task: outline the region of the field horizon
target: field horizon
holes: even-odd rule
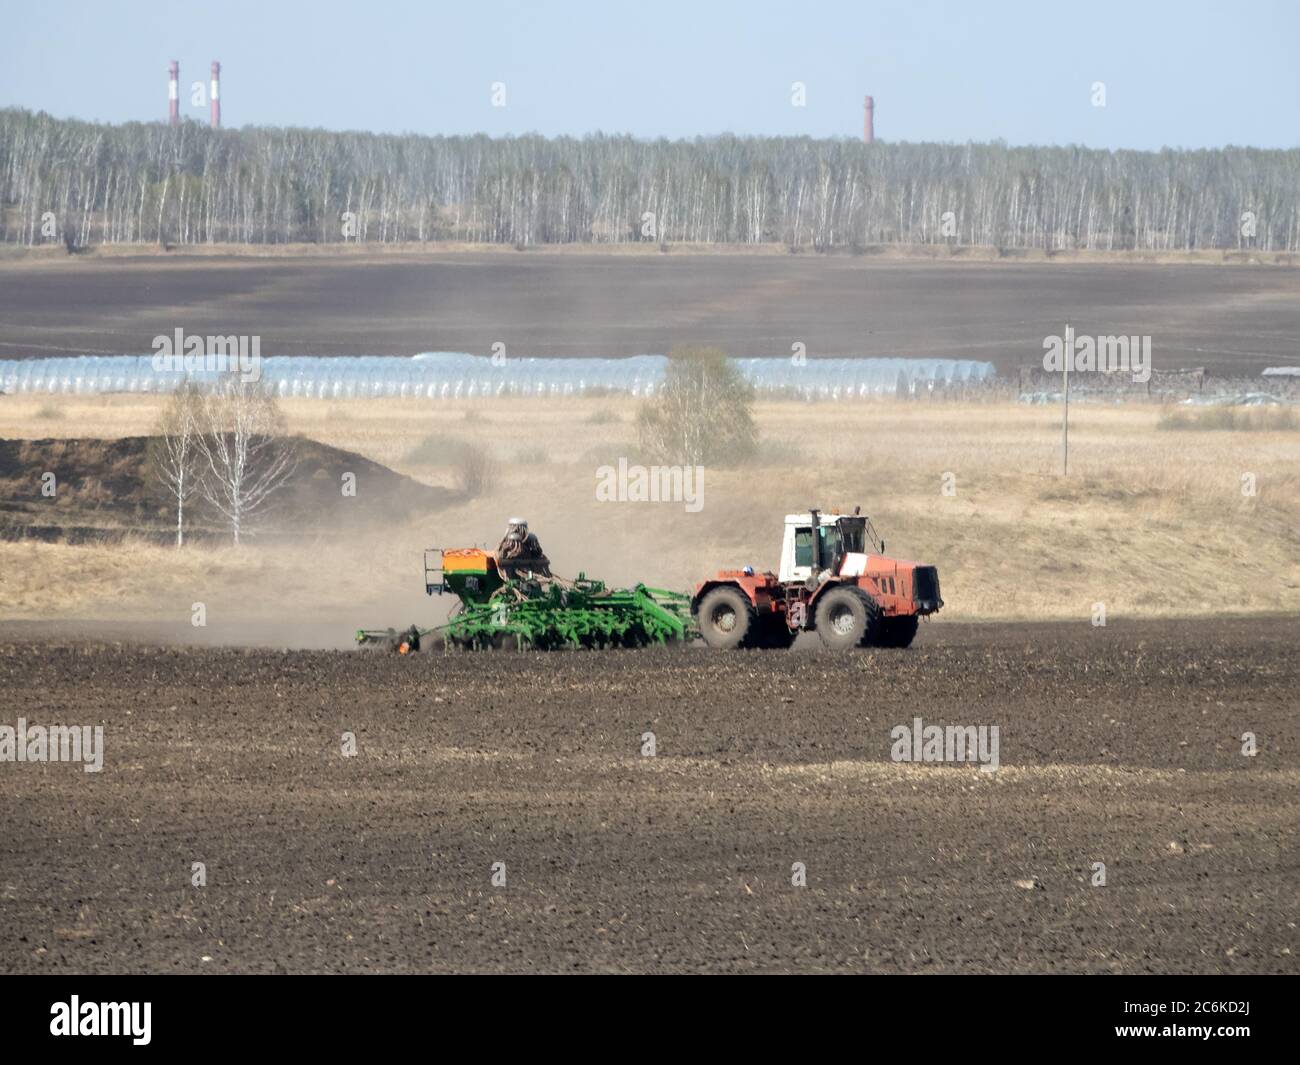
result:
[[[684,241],[609,243],[587,241],[521,246],[491,242],[451,240],[393,243],[332,243],[290,242],[271,244],[247,244],[224,242],[161,245],[157,243],[97,244],[68,250],[62,243],[53,240],[33,245],[0,243],[0,269],[17,265],[27,267],[102,259],[119,263],[137,259],[340,259],[356,263],[377,262],[395,258],[416,259],[465,254],[645,257],[673,256],[846,258],[850,259],[1067,264],[1195,265],[1253,267],[1300,267],[1300,253],[1257,248],[1147,249],[1014,248],[975,244],[915,244],[886,242],[819,248],[770,241],[749,243]]]

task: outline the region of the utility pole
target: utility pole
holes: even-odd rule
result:
[[[1062,435],[1062,448],[1063,476],[1068,476],[1068,449],[1069,445],[1068,434],[1070,368],[1074,351],[1074,331],[1067,323],[1064,330],[1064,337],[1063,385],[1064,399]]]

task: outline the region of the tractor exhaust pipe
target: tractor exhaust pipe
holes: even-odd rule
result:
[[[814,508],[810,508],[812,532],[812,565],[814,580],[822,569],[821,558],[820,531],[820,512]]]

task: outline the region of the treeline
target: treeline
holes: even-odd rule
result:
[[[1001,248],[1128,250],[1253,249],[1300,252],[1300,150],[1099,151],[1073,147],[1012,148],[1001,144],[873,144],[844,140],[715,136],[684,142],[601,135],[576,138],[386,135],[299,129],[211,130],[197,123],[100,125],[0,109],[0,241],[27,245],[61,240],[71,248],[100,244],[489,242],[523,246],[583,242],[783,243],[793,247],[833,248],[897,243],[979,245]]]

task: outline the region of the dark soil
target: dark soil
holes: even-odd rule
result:
[[[103,724],[106,754],[101,774],[67,764],[0,763],[0,968],[9,972],[536,971],[1295,973],[1300,897],[1299,620],[1247,619],[1114,625],[925,625],[913,650],[851,653],[662,651],[398,656],[370,653],[216,650],[26,638],[15,624],[0,629],[0,722]],[[891,761],[891,730],[919,715],[928,724],[999,725],[1001,768],[990,775],[967,765],[906,765]],[[191,886],[192,862],[206,862],[207,886]],[[794,862],[806,864],[807,887],[791,886]],[[341,754],[344,732],[356,734],[356,757]],[[658,755],[642,757],[644,733],[654,732]],[[1242,755],[1244,732],[1257,736],[1258,754]],[[1106,886],[1093,886],[1094,862],[1106,863]],[[490,882],[496,862],[505,863],[505,886]]]
[[[400,355],[446,350],[488,355],[502,341],[512,356],[588,357],[664,353],[679,344],[716,344],[733,356],[789,357],[795,342],[805,345],[809,357],[842,356],[966,358],[993,361],[1004,374],[1043,362],[1043,339],[1071,324],[1079,335],[1151,335],[1155,368],[1206,367],[1222,375],[1256,375],[1266,366],[1296,363],[1294,339],[1300,332],[1300,271],[1278,267],[1106,263],[1096,264],[883,261],[844,255],[617,255],[533,252],[441,253],[359,263],[348,259],[156,257],[5,267],[0,282],[0,357],[57,357],[70,354],[148,354],[154,337],[181,327],[191,334],[258,334],[263,355]]]

